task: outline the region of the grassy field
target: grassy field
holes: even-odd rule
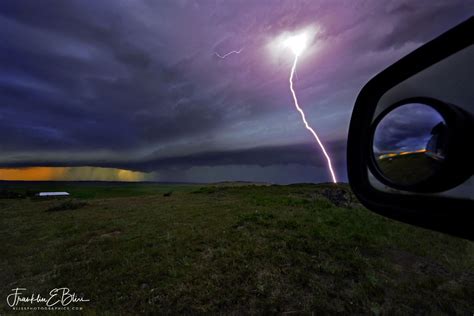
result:
[[[389,158],[379,159],[377,162],[382,173],[390,180],[401,185],[413,185],[425,180],[434,175],[440,168],[440,162],[423,153],[412,153]]]
[[[48,293],[50,289],[64,286],[92,300],[82,305],[86,314],[130,314],[143,313],[172,314],[193,313],[258,314],[262,313],[297,314],[307,313],[386,314],[472,314],[474,310],[474,243],[392,221],[371,213],[356,202],[346,185],[298,185],[284,186],[228,185],[218,186],[138,184],[42,184],[41,190],[59,189],[71,192],[74,198],[65,200],[0,199],[0,240],[1,244],[0,275],[1,293],[0,314],[12,312],[4,300],[13,288],[22,287],[38,293]],[[17,183],[8,188],[21,193],[32,185]]]

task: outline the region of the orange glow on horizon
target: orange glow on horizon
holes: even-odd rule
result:
[[[11,168],[4,169],[0,169],[0,180],[17,180],[34,181],[51,180],[55,180],[65,174],[65,168],[61,167],[29,167],[27,168],[21,168],[9,169]]]
[[[404,155],[414,154],[419,153],[426,153],[429,151],[426,149],[422,149],[418,150],[409,152],[389,153],[385,154],[379,156],[378,159],[382,159],[394,157]]]
[[[143,181],[146,177],[145,173],[121,169],[93,167],[29,167],[25,168],[0,168],[0,180],[19,181],[133,181]]]

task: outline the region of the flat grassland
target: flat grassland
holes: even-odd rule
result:
[[[290,313],[403,314],[472,314],[474,310],[474,243],[390,220],[370,212],[356,202],[347,185],[294,185],[286,186],[244,185],[196,185],[60,183],[34,184],[3,183],[0,187],[18,192],[29,190],[58,190],[71,192],[72,198],[43,200],[32,198],[0,199],[0,285],[0,314],[12,312],[5,299],[12,289],[18,287],[46,295],[52,288],[67,287],[91,300],[81,305],[85,314],[129,314],[146,313],[167,314],[221,313],[230,314]]]
[[[413,185],[425,180],[432,176],[439,170],[441,163],[425,153],[411,153],[407,154],[379,160],[377,162],[380,169],[385,176],[392,181],[401,185]]]

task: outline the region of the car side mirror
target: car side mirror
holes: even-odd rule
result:
[[[349,181],[355,194],[366,207],[382,215],[408,223],[474,240],[474,157],[473,153],[474,121],[474,16],[406,56],[371,79],[362,89],[356,101],[350,124],[348,142],[348,171]]]

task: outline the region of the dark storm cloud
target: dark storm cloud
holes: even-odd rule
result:
[[[319,154],[318,149],[313,143],[309,144],[296,144],[276,146],[266,146],[237,150],[215,151],[209,151],[201,153],[163,158],[151,156],[137,161],[124,160],[115,162],[103,161],[84,161],[83,163],[88,166],[103,167],[124,168],[132,170],[148,172],[153,171],[171,169],[175,168],[186,169],[197,166],[204,166],[208,167],[213,166],[238,165],[255,165],[263,167],[274,165],[286,165],[290,164],[309,165],[317,167],[325,167],[327,163],[322,154]],[[45,166],[75,166],[78,162],[56,162],[52,160],[46,160],[44,161],[28,161],[6,164],[7,167],[23,167],[32,165]],[[342,166],[344,162],[343,156],[345,153],[346,145],[345,141],[339,141],[328,143],[327,147],[338,158],[332,162],[336,165]]]
[[[320,28],[318,53],[298,66],[297,90],[310,122],[328,143],[345,143],[351,109],[358,91],[370,77],[420,45],[467,18],[474,8],[472,1],[248,1],[93,1],[43,1],[1,1],[0,6],[0,121],[0,166],[17,165],[98,165],[147,170],[171,168],[175,166],[254,165],[264,166],[289,163],[320,166],[319,151],[305,152],[297,144],[295,148],[286,145],[313,141],[293,110],[287,84],[290,61],[284,53],[274,61],[265,47],[269,42],[284,31],[298,30],[312,25]],[[222,53],[241,48],[243,53],[224,60],[215,56],[214,51]],[[345,154],[339,145],[333,152],[339,165],[344,165]]]
[[[319,167],[326,167],[326,162],[323,156],[318,153],[318,148],[313,144],[292,144],[294,145],[276,146],[265,146],[240,150],[214,151],[175,157],[153,159],[153,157],[147,161],[129,164],[130,169],[145,171],[150,171],[171,168],[189,168],[195,166],[243,165],[256,165],[260,166],[296,164],[307,165],[311,165]],[[338,157],[342,157],[345,151],[345,141],[340,141],[331,143],[326,146]],[[334,164],[342,164],[341,159],[337,159]]]
[[[451,2],[443,1],[434,1],[428,4],[423,1],[400,1],[400,3],[395,3],[387,12],[388,15],[396,18],[399,22],[394,25],[392,30],[380,43],[379,47],[383,49],[391,47],[399,47],[410,41],[423,42],[430,38],[442,33],[452,27],[453,21],[457,19],[462,11],[469,12],[472,14],[473,6],[472,2],[466,1],[455,1]]]
[[[375,132],[374,141],[375,151],[381,153],[388,152],[390,153],[404,151],[413,151],[426,148],[428,142],[432,135],[432,129],[440,123],[445,123],[440,114],[432,108],[423,104],[407,104],[395,109],[387,114],[380,122]]]

